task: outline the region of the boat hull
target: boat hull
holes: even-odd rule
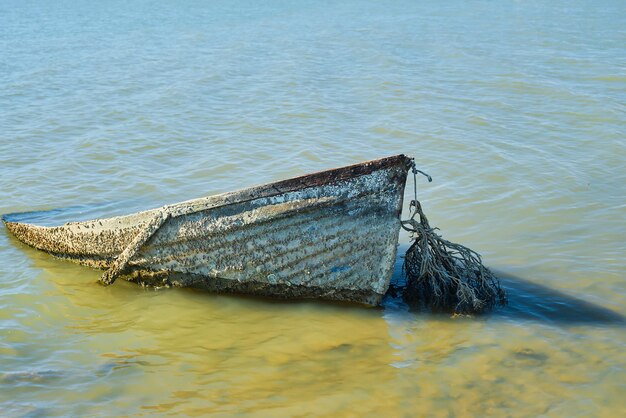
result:
[[[221,195],[185,202],[128,216],[73,223],[57,227],[44,227],[5,220],[7,228],[17,237],[28,244],[56,255],[93,267],[108,268],[151,219],[160,213],[167,213],[167,219],[130,259],[124,273],[127,279],[150,284],[200,288],[223,293],[240,293],[289,299],[316,298],[356,302],[371,305],[379,305],[389,285],[396,254],[405,181],[410,160],[403,156],[396,156]]]

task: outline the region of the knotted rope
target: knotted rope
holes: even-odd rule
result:
[[[482,313],[498,305],[505,305],[507,301],[506,295],[497,278],[482,262],[481,256],[476,252],[462,245],[445,240],[436,232],[440,229],[431,227],[417,197],[417,173],[422,174],[432,181],[429,175],[417,169],[413,159],[411,165],[414,183],[414,199],[410,204],[410,218],[401,222],[402,228],[411,233],[412,243],[404,256],[403,271],[407,280],[403,293],[404,299],[412,306],[420,308],[428,308],[435,311],[450,311],[461,314]]]

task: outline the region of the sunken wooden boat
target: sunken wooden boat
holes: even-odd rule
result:
[[[167,285],[200,288],[222,293],[239,293],[291,299],[314,298],[355,302],[378,306],[388,288],[396,256],[405,183],[412,160],[403,154],[222,194],[183,202],[129,215],[78,222],[50,227],[12,221],[12,215],[3,216],[3,220],[8,230],[26,244],[54,255],[88,266],[107,270],[101,280],[105,284],[113,282],[118,275],[132,281],[158,286]]]

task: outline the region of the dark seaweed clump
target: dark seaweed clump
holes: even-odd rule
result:
[[[483,313],[492,309],[496,306],[506,305],[507,299],[506,294],[498,279],[482,262],[480,255],[467,247],[443,239],[437,232],[438,228],[431,228],[418,200],[412,200],[410,220],[402,221],[403,228],[412,234],[413,243],[406,252],[403,267],[403,271],[406,277],[406,285],[402,292],[404,299],[410,306],[420,309],[429,309],[436,312],[449,312],[457,314],[470,314]]]

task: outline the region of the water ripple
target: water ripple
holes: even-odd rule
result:
[[[381,311],[311,303],[284,304],[182,291],[152,292],[123,283],[104,289],[96,285],[97,271],[64,263],[21,245],[0,227],[0,409],[10,416],[192,414],[323,415],[427,415],[592,416],[613,415],[623,408],[624,337],[626,225],[626,127],[623,5],[621,1],[485,2],[288,2],[265,4],[241,0],[208,2],[56,2],[41,4],[11,1],[0,17],[0,213],[28,212],[19,218],[46,224],[120,214],[397,153],[411,154],[436,182],[419,184],[419,193],[431,221],[448,237],[482,251],[488,264],[501,271],[512,295],[510,307],[484,318],[463,319],[411,313],[398,299],[388,299]]]

